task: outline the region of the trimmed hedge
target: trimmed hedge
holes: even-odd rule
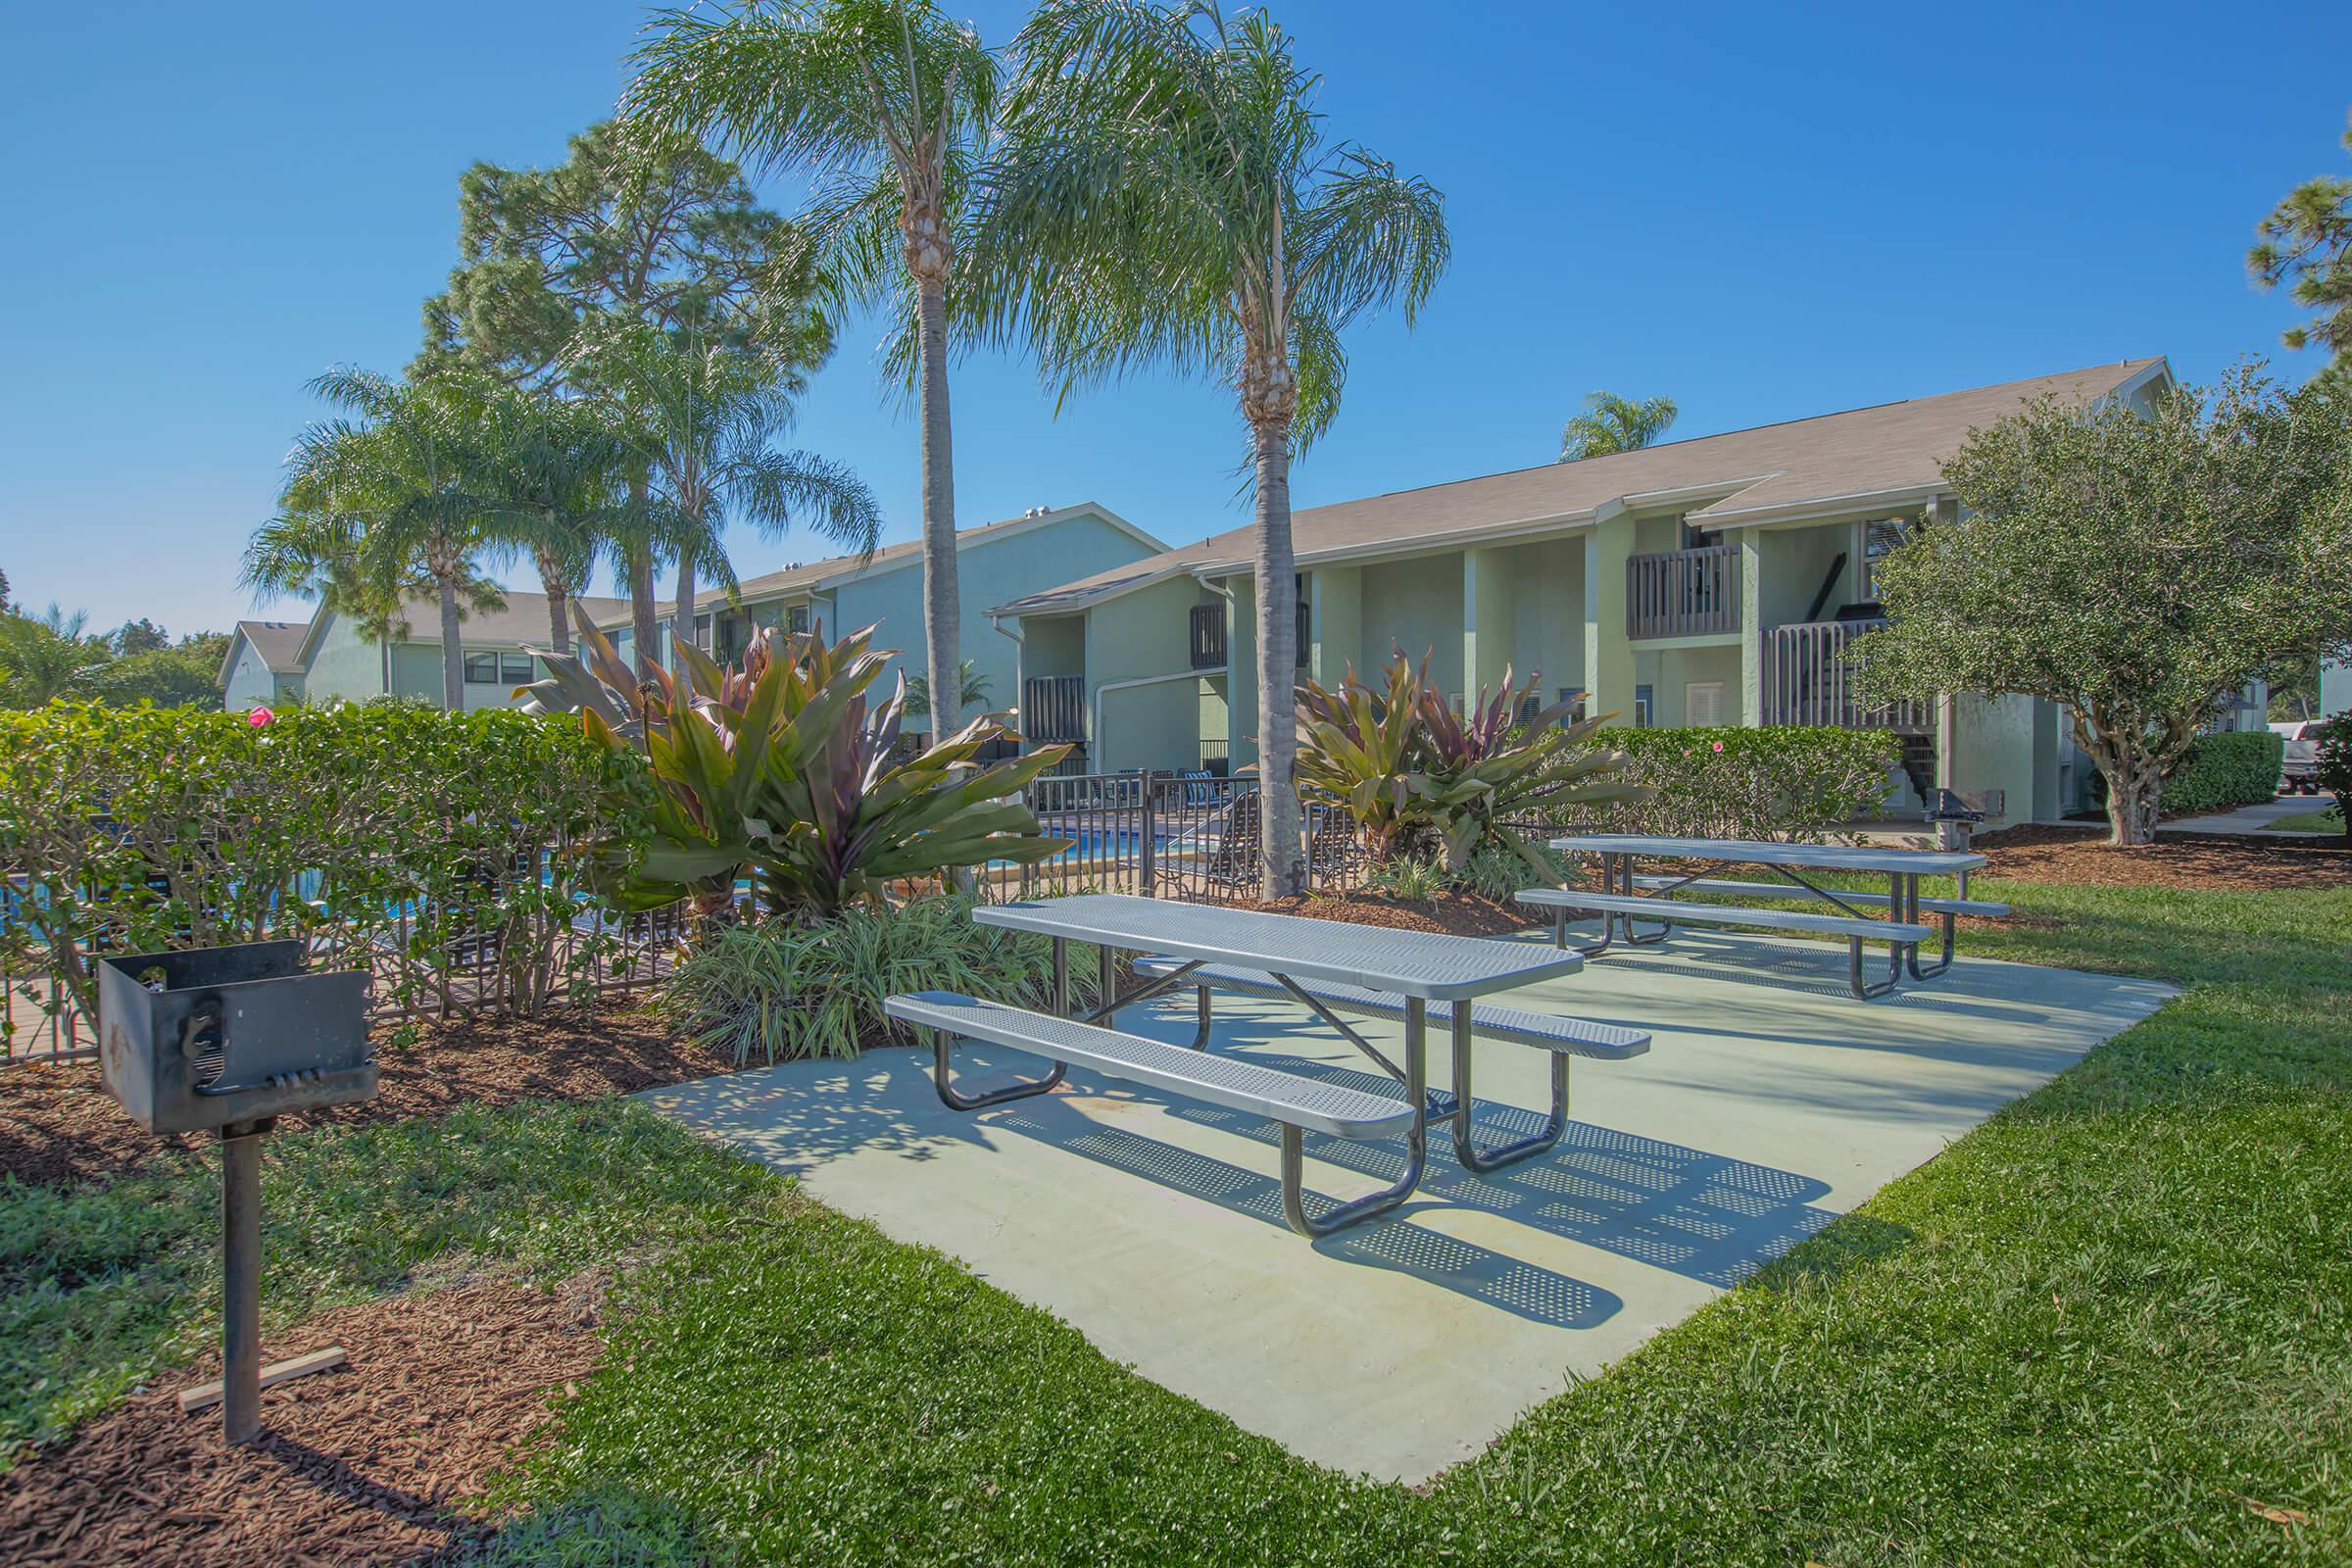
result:
[[[1753,839],[1813,839],[1838,822],[1878,815],[1889,792],[1891,774],[1899,760],[1899,742],[1888,732],[1821,726],[1718,726],[1602,730],[1594,742],[1623,750],[1632,758],[1632,777],[1653,793],[1646,801],[1593,808],[1576,813],[1566,825],[1578,830]]]
[[[2158,808],[2166,815],[2197,814],[2263,803],[2274,799],[2282,773],[2284,740],[2267,730],[2204,735],[2195,740],[2167,775]],[[2108,794],[2104,776],[2093,773],[2090,787],[2093,800],[2103,806]]]
[[[500,710],[454,714],[410,703],[288,710],[260,721],[219,711],[61,704],[0,715],[0,864],[13,884],[0,894],[0,970],[20,978],[54,973],[85,1016],[93,1014],[94,952],[151,952],[289,937],[311,941],[317,963],[374,966],[380,1005],[454,1007],[453,980],[466,975],[469,1008],[531,1010],[587,975],[613,945],[611,922],[577,925],[590,901],[573,844],[608,832],[629,832],[641,763],[594,746],[573,722]]]

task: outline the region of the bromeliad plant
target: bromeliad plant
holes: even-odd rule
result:
[[[1514,686],[1509,668],[1493,696],[1482,688],[1464,713],[1456,713],[1429,679],[1426,660],[1417,671],[1400,651],[1384,670],[1380,691],[1359,681],[1351,668],[1336,693],[1310,680],[1300,682],[1298,778],[1303,788],[1340,806],[1358,823],[1375,858],[1440,860],[1450,872],[1463,870],[1483,846],[1516,854],[1545,884],[1558,885],[1560,871],[1506,825],[1519,813],[1640,799],[1643,789],[1623,777],[1624,754],[1587,744],[1613,713],[1563,724],[1570,707],[1562,702],[1518,718],[1539,690],[1540,674]]]
[[[1027,784],[1065,757],[1068,747],[1048,748],[994,766],[976,766],[978,753],[1007,732],[983,718],[910,756],[901,753],[906,682],[877,706],[868,695],[892,655],[872,648],[873,626],[827,644],[821,634],[759,633],[738,665],[725,665],[674,639],[679,674],[658,671],[640,685],[604,637],[582,619],[580,658],[542,655],[552,674],[531,688],[530,706],[578,710],[584,731],[610,751],[641,750],[651,765],[654,833],[640,841],[606,840],[591,850],[597,881],[616,901],[640,909],[691,899],[705,914],[728,908],[737,880],[748,874],[762,911],[830,918],[851,905],[886,902],[891,890],[989,862],[1023,864],[1058,855],[1071,841],[1046,837],[1020,796]]]

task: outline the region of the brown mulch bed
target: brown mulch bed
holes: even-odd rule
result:
[[[372,1101],[284,1117],[282,1129],[323,1123],[348,1124],[442,1113],[466,1102],[499,1106],[530,1098],[577,1099],[609,1092],[628,1093],[732,1070],[731,1057],[676,1041],[623,998],[589,1005],[557,1007],[536,1018],[492,1017],[424,1026],[422,1038],[409,1046],[388,1045],[389,1028],[379,1036],[380,1094]],[[206,1150],[211,1138],[188,1135],[158,1139],[132,1123],[101,1090],[94,1061],[15,1066],[0,1071],[0,1171],[33,1184],[62,1185],[116,1179],[167,1148]]]
[[[322,1312],[263,1353],[271,1360],[337,1344],[347,1348],[349,1364],[263,1392],[264,1438],[241,1449],[223,1445],[218,1408],[183,1417],[174,1398],[179,1390],[218,1376],[218,1362],[187,1368],[86,1426],[67,1442],[24,1461],[0,1487],[0,1534],[11,1565],[114,1565],[349,1564],[410,1562],[471,1539],[483,1528],[453,1504],[480,1492],[488,1473],[547,1416],[547,1395],[587,1375],[599,1357],[602,1281],[589,1275],[554,1292],[503,1279]]]
[[[1498,903],[1474,894],[1448,893],[1428,901],[1410,901],[1364,893],[1351,893],[1339,896],[1321,895],[1273,902],[1244,901],[1227,906],[1411,931],[1486,937],[1515,933],[1540,922],[1513,906]]]
[[[2230,891],[2267,891],[2352,886],[2352,848],[2290,842],[2266,842],[2249,836],[2163,831],[2154,846],[2110,848],[2103,828],[2028,825],[1975,836],[1970,845],[1989,858],[1983,875],[2049,883],[2116,887],[2163,887]]]

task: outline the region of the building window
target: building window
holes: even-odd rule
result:
[[[464,662],[464,681],[468,684],[492,685],[497,683],[499,676],[499,656],[494,653],[466,654]]]
[[[805,635],[808,632],[810,623],[808,606],[805,604],[791,607],[786,613],[786,629],[792,634]]]
[[[1914,536],[1922,520],[1905,516],[1871,521],[1864,524],[1862,584],[1865,600],[1875,602],[1882,598],[1877,573],[1884,559]]]
[[[1563,687],[1558,689],[1558,701],[1568,706],[1560,721],[1561,728],[1580,721],[1587,717],[1588,694],[1583,688]]]
[[[1725,684],[1719,681],[1687,683],[1686,704],[1685,724],[1691,726],[1716,726],[1724,723],[1724,706]]]
[[[1640,684],[1635,687],[1634,721],[1635,727],[1646,728],[1651,725],[1654,709],[1654,686],[1647,684]]]
[[[500,655],[502,684],[515,686],[528,683],[536,678],[531,657],[519,652]]]
[[[696,615],[694,623],[694,645],[700,650],[707,653],[711,649],[712,625],[712,617],[709,612]]]

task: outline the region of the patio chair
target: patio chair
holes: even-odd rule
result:
[[[1256,790],[1237,793],[1215,821],[1216,837],[1205,853],[1201,875],[1210,884],[1233,888],[1256,887],[1260,880],[1260,808]]]

